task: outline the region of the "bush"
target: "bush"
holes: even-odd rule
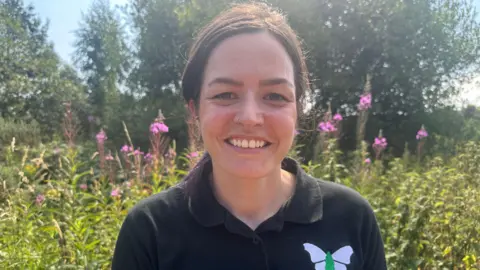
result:
[[[40,128],[38,123],[33,120],[29,122],[21,121],[14,121],[6,119],[0,117],[0,147],[4,147],[10,144],[13,138],[15,138],[16,143],[19,144],[34,146],[40,143],[42,137]]]

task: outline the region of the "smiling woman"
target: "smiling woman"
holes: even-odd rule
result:
[[[184,97],[192,114],[196,116],[207,153],[180,184],[144,200],[131,209],[120,230],[113,259],[113,269],[350,269],[386,269],[382,239],[371,207],[357,192],[340,185],[313,178],[305,173],[296,161],[286,157],[293,143],[303,93],[308,88],[307,69],[297,37],[281,13],[264,4],[243,4],[234,6],[217,17],[200,32],[192,48],[182,81]]]

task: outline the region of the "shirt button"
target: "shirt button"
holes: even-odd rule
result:
[[[260,238],[258,236],[254,236],[253,239],[253,243],[256,245],[260,242]]]

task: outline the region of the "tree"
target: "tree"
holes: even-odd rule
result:
[[[416,130],[421,124],[414,120],[426,117],[428,112],[447,106],[451,98],[459,93],[453,82],[462,78],[469,69],[479,65],[480,24],[475,19],[475,13],[470,3],[462,0],[417,1],[379,0],[364,1],[356,0],[324,0],[318,1],[308,0],[297,2],[282,0],[272,0],[271,2],[286,12],[291,23],[302,39],[307,54],[308,66],[311,73],[314,103],[312,114],[309,118],[319,118],[318,111],[326,109],[329,101],[334,111],[338,111],[347,116],[355,117],[357,104],[368,72],[372,77],[372,91],[374,107],[367,128],[367,139],[376,135],[379,129],[383,129],[398,154],[404,149],[403,144],[409,140],[414,140]],[[350,149],[354,147],[354,125],[349,125],[344,128],[343,147]]]
[[[103,125],[117,132],[121,129],[121,119],[119,119],[118,114],[121,109],[120,104],[121,87],[125,84],[129,69],[129,51],[126,42],[125,32],[118,15],[115,10],[111,7],[108,0],[95,0],[86,14],[82,14],[82,19],[79,29],[75,31],[76,38],[75,45],[74,63],[81,71],[86,81],[88,88],[87,92],[89,104],[91,105],[92,109],[91,115],[98,117],[103,121]]]
[[[82,104],[81,84],[76,75],[69,67],[61,64],[51,44],[47,42],[47,34],[48,24],[44,23],[35,15],[33,6],[24,6],[23,0],[8,0],[0,2],[0,117],[29,121],[34,120],[39,123],[46,134],[52,134],[60,130],[60,125],[62,117],[63,103],[68,100],[75,100],[78,104]],[[70,76],[64,76],[67,72]]]
[[[321,111],[330,103],[334,113],[338,111],[346,116],[342,139],[342,147],[347,150],[355,147],[355,127],[356,107],[368,73],[372,76],[373,107],[367,124],[366,139],[373,138],[381,128],[395,150],[393,154],[401,154],[405,142],[415,141],[415,133],[433,112],[448,105],[449,99],[457,94],[459,90],[452,82],[463,77],[467,71],[478,66],[480,57],[480,25],[475,20],[475,14],[471,4],[463,0],[410,0],[406,1],[392,0],[306,0],[302,1],[271,0],[267,1],[286,13],[289,21],[301,39],[306,52],[312,85],[312,109],[306,119],[319,119]],[[128,12],[135,35],[135,56],[138,61],[130,81],[137,94],[144,95],[152,104],[145,109],[153,112],[161,108],[165,113],[183,105],[179,93],[179,82],[193,34],[221,10],[227,7],[232,1],[216,0],[198,0],[186,1],[164,0],[130,0]],[[179,124],[173,131],[185,127]],[[311,135],[317,134],[313,129]]]
[[[160,108],[166,117],[166,123],[169,127],[169,136],[177,141],[177,149],[183,151],[187,144],[187,130],[185,122],[186,115],[182,98],[180,92],[180,80],[185,62],[186,52],[192,33],[182,28],[179,19],[178,13],[183,4],[179,1],[169,0],[131,0],[126,10],[134,37],[134,48],[133,52],[136,62],[129,79],[129,88],[137,103],[143,113],[137,116],[134,120],[138,128],[133,130],[132,136],[147,146],[148,130],[140,128],[149,125],[157,115]]]

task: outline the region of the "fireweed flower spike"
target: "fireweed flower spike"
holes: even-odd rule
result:
[[[160,122],[155,122],[150,125],[150,132],[153,134],[164,133],[168,132],[169,128],[164,123]]]
[[[329,133],[334,132],[337,130],[335,126],[329,121],[325,122],[320,122],[317,129],[319,130],[317,131]]]
[[[42,194],[38,194],[40,195],[37,195],[36,199],[36,203],[37,205],[41,205],[44,201],[45,200],[45,196]]]
[[[385,150],[388,144],[386,138],[382,136],[382,132],[381,129],[379,133],[380,133],[378,137],[376,137],[374,142],[372,146],[374,150],[376,152],[376,156],[377,160],[379,158],[381,153]]]
[[[113,189],[111,192],[111,196],[114,197],[119,197],[120,195],[120,190],[117,188]]]
[[[150,126],[150,138],[152,153],[152,159],[155,165],[157,161],[161,160],[160,157],[161,153],[161,147],[162,133],[165,133],[169,131],[169,129],[167,125],[163,123],[163,115],[160,114],[156,119]]]
[[[417,132],[416,139],[419,140],[423,139],[424,138],[428,137],[428,132],[426,131],[424,126],[422,125],[421,129]]]
[[[428,133],[425,128],[423,124],[421,128],[417,133],[416,138],[419,141],[417,147],[417,152],[419,159],[421,156],[422,150],[425,143],[425,138],[428,137]]]
[[[384,150],[386,148],[388,144],[386,138],[381,138],[377,137],[376,139],[375,137],[375,141],[373,146],[376,148]]]
[[[120,150],[121,152],[126,154],[133,151],[133,148],[127,145],[123,145],[125,146],[122,146],[121,150]]]
[[[104,147],[104,143],[107,139],[106,133],[105,133],[103,129],[101,129],[99,133],[96,136],[97,145],[97,149],[99,154],[100,162],[100,167],[103,171],[104,167],[105,160]]]
[[[339,122],[337,121],[342,121],[343,119],[343,118],[341,114],[338,113],[333,116],[333,120]]]
[[[152,161],[153,157],[150,153],[148,153],[144,155],[144,158],[145,162],[150,163]]]
[[[195,158],[199,156],[198,152],[192,152],[188,154],[187,153],[187,157],[190,159]]]
[[[360,102],[359,100],[358,108],[360,111],[364,111],[370,108],[371,108],[371,106],[372,98],[371,93],[366,93],[360,97]]]
[[[103,130],[102,128],[101,131],[96,135],[96,139],[98,143],[102,143],[103,145],[104,141],[108,138],[107,137],[104,131]]]

